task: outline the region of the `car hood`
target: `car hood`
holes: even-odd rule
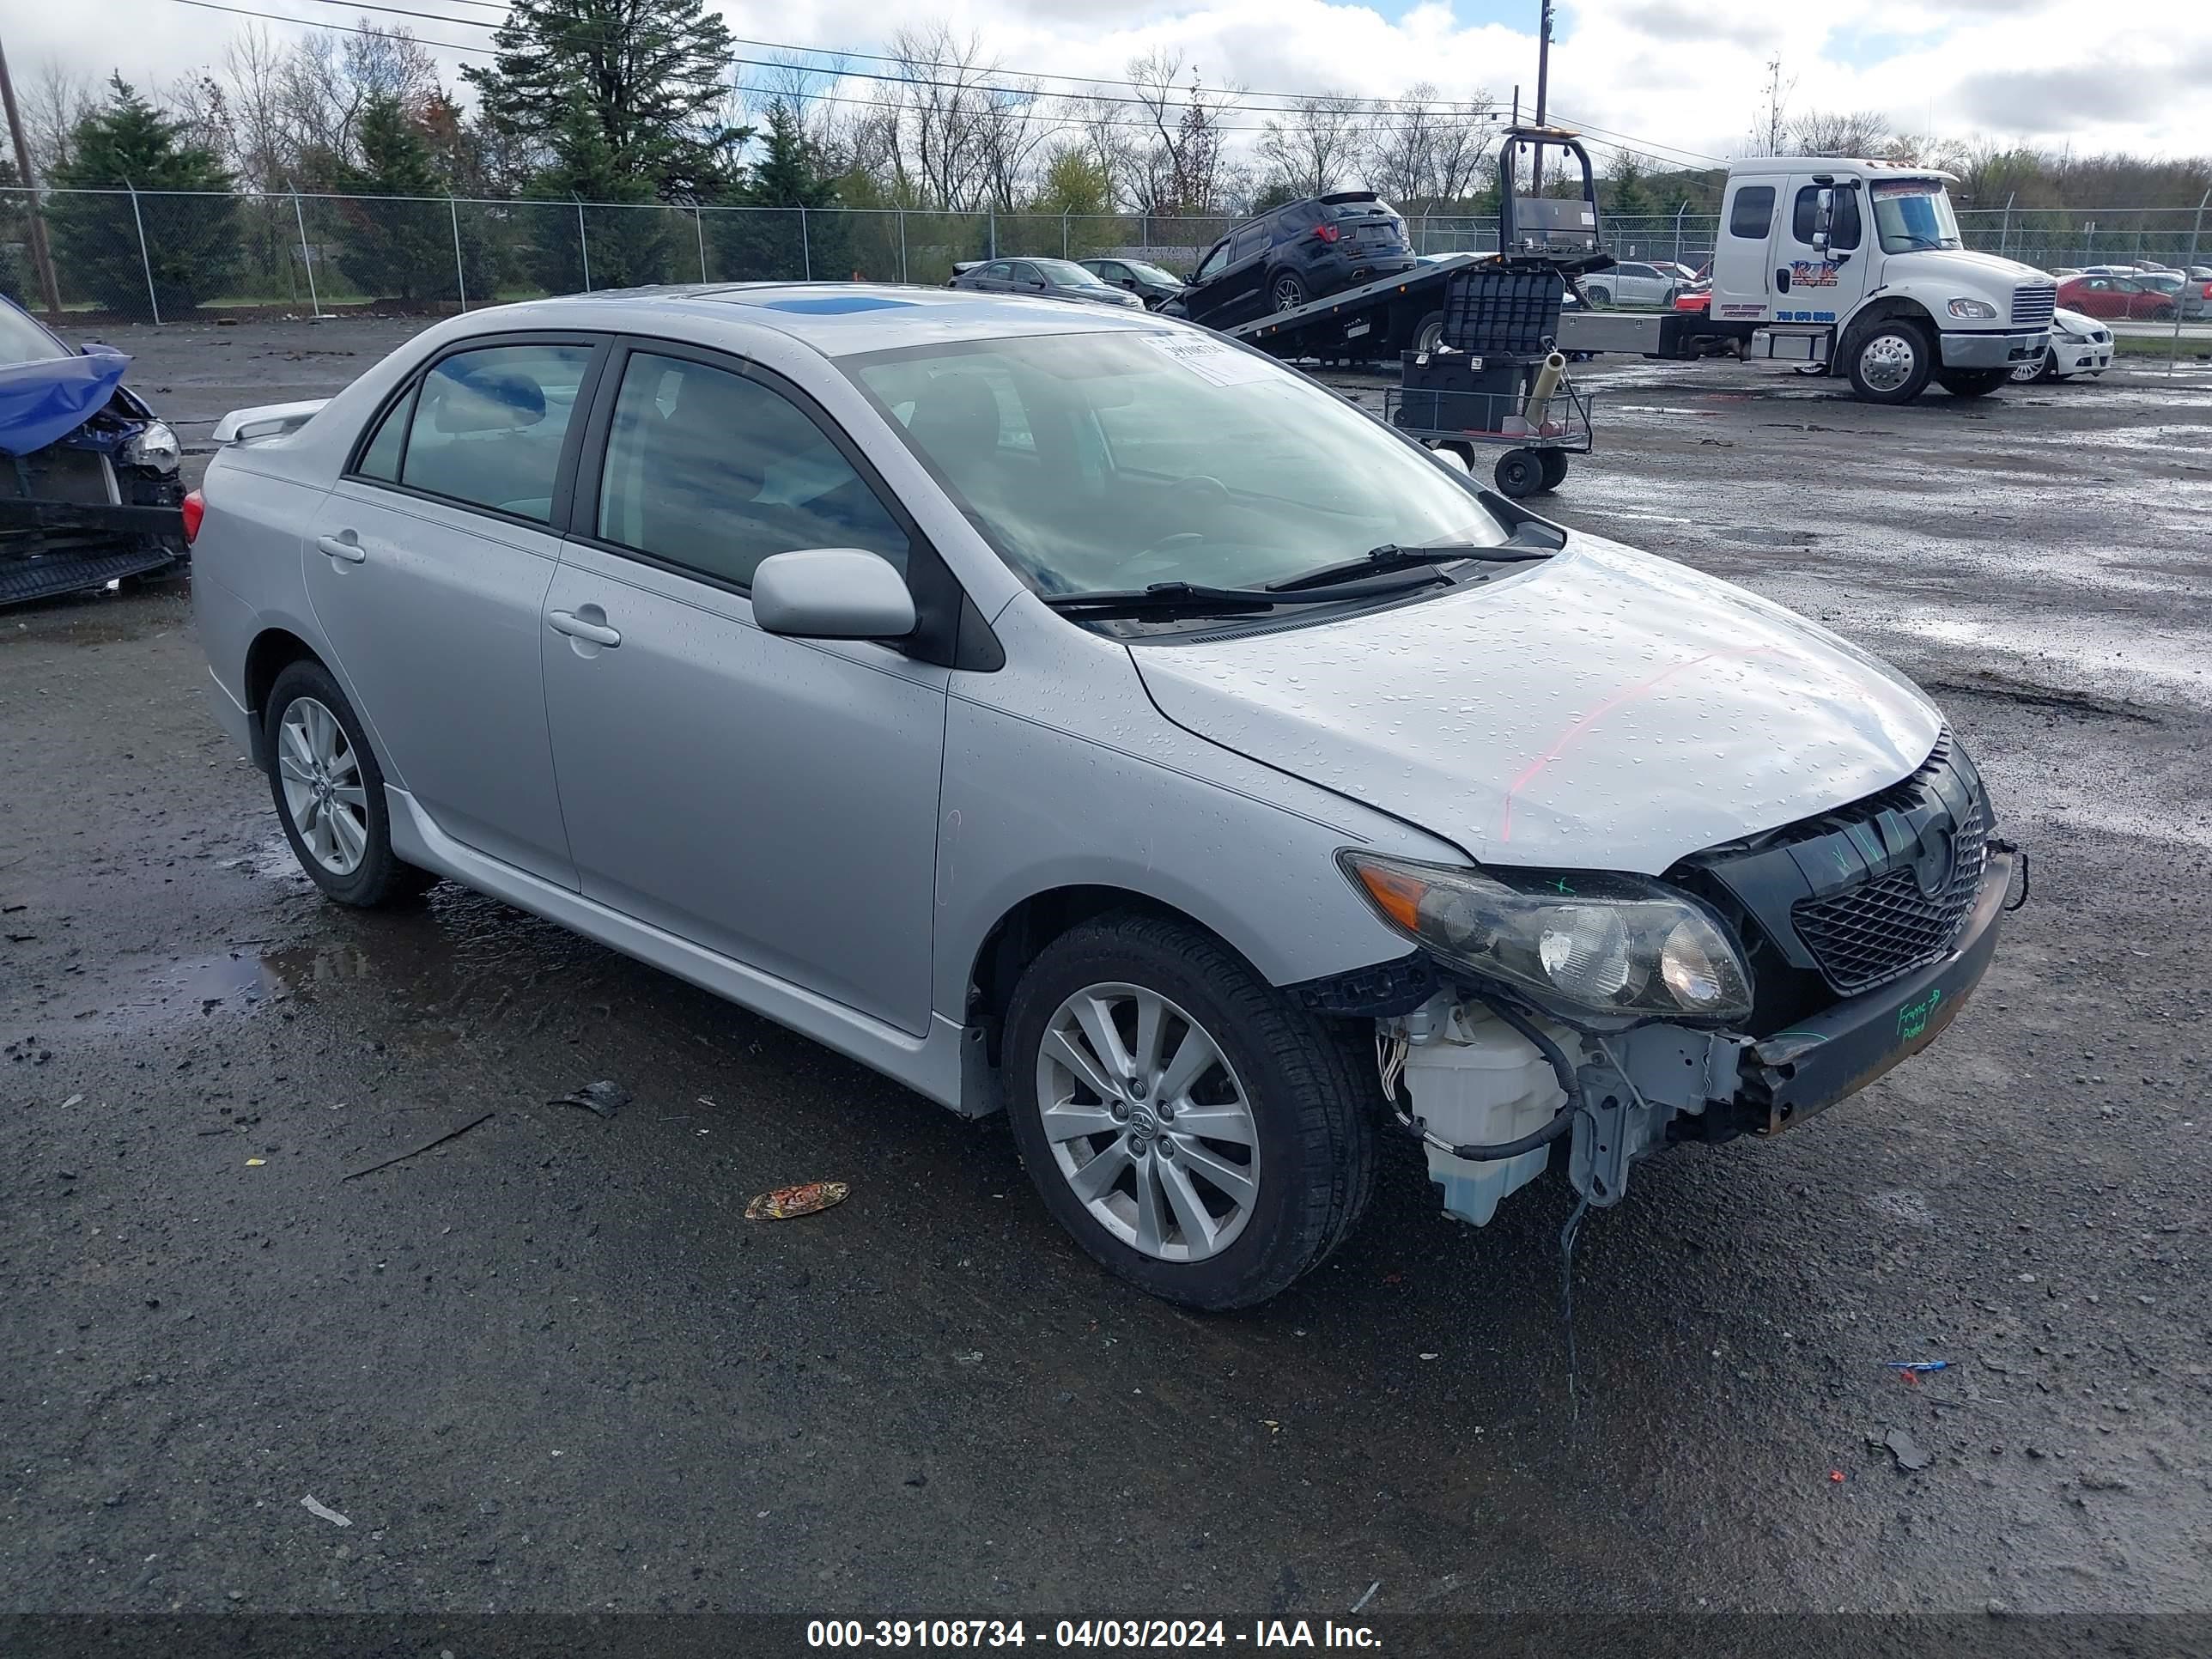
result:
[[[2055,286],[2057,280],[2040,270],[2006,258],[1969,250],[1921,250],[1886,257],[1881,280],[1893,286],[1905,281],[1978,280],[1991,291],[2009,294],[2014,288],[2025,285]]]
[[[1925,760],[1942,727],[1939,711],[1897,672],[1815,624],[1729,584],[1596,538],[1577,535],[1561,555],[1449,595],[1323,624],[1131,647],[1148,693],[1169,720],[1211,741],[1421,827],[1490,864],[1662,872],[1686,854],[1858,800],[1905,777]]]
[[[2053,319],[2055,325],[2067,331],[2080,334],[2088,334],[2103,331],[2104,325],[2100,320],[2081,312],[2061,307],[2055,311]]]
[[[111,402],[131,358],[104,346],[93,346],[80,354],[0,367],[0,454],[27,456],[55,443],[83,426]]]

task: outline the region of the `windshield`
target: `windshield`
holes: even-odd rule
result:
[[[1195,331],[1114,331],[923,346],[845,361],[841,365],[884,410],[908,444],[1018,574],[1046,595],[1122,592],[1172,581],[1231,587],[1264,586],[1356,559],[1384,544],[1409,548],[1444,542],[1497,545],[1504,537],[1467,485],[1366,416],[1269,358]]]
[[[1048,282],[1054,286],[1067,287],[1096,288],[1109,286],[1093,271],[1071,262],[1049,259],[1039,259],[1033,262]]]
[[[1871,189],[1877,233],[1883,252],[1895,253],[1927,249],[1957,249],[1962,246],[1959,228],[1949,199],[1940,182],[1928,179],[1876,180]]]
[[[66,358],[76,355],[29,316],[6,301],[0,301],[0,363],[10,364]]]

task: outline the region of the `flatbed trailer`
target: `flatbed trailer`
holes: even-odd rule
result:
[[[1424,261],[1418,267],[1218,331],[1279,358],[1318,360],[1322,362],[1396,362],[1401,351],[1435,349],[1443,321],[1446,282],[1453,272],[1482,262],[1487,255],[1464,253]]]

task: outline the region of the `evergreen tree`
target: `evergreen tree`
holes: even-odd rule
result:
[[[719,115],[728,94],[732,44],[726,23],[699,0],[515,0],[495,36],[495,64],[463,70],[489,118],[501,131],[532,142],[556,157],[552,171],[596,180],[613,177],[644,181],[651,196],[704,198],[726,183],[735,136]]]
[[[769,105],[762,154],[744,185],[729,195],[732,204],[748,210],[714,216],[718,255],[714,276],[721,280],[797,279],[809,273],[816,279],[841,279],[851,275],[852,241],[843,214],[808,212],[803,222],[796,209],[817,210],[838,206],[838,182],[817,145],[806,135],[798,112],[781,99]]]
[[[54,168],[49,182],[59,191],[137,190],[144,227],[144,258],[128,196],[63,194],[53,198],[50,215],[57,264],[100,306],[131,315],[146,314],[149,265],[155,299],[164,319],[191,310],[228,277],[238,262],[240,246],[231,176],[211,150],[185,140],[178,124],[161,115],[118,75],[111,79],[108,100],[78,120],[72,132],[69,160]],[[204,192],[196,196],[152,192]]]
[[[370,297],[411,301],[456,300],[461,295],[455,260],[456,214],[442,198],[449,189],[427,134],[398,96],[375,93],[364,103],[357,129],[362,162],[333,169],[332,188],[343,198],[337,204],[343,228],[337,260],[340,271],[353,286]],[[490,299],[494,276],[481,234],[472,222],[461,227],[460,250],[468,294],[473,301]]]

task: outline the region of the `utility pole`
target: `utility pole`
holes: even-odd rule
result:
[[[1551,43],[1553,13],[1553,0],[1541,0],[1539,39],[1539,72],[1536,92],[1534,122],[1538,128],[1546,126],[1548,73],[1548,49]],[[1533,154],[1531,196],[1540,196],[1542,191],[1543,149],[1537,146]]]
[[[40,202],[35,175],[3,48],[0,48],[0,97],[10,131],[19,178],[27,194],[29,244],[45,302],[52,321],[62,322],[61,303]]]

